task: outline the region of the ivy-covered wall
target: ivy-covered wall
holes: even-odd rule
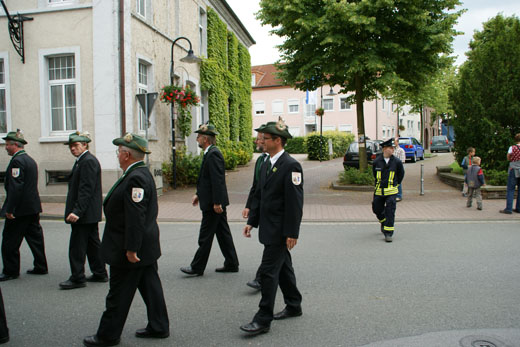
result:
[[[201,63],[201,90],[208,90],[208,99],[209,119],[218,129],[217,144],[225,156],[227,169],[233,168],[238,164],[245,164],[251,159],[253,151],[251,133],[252,122],[251,103],[251,73],[250,56],[246,47],[239,42],[235,34],[227,30],[227,26],[212,9],[208,9],[207,26],[207,46],[208,58]]]

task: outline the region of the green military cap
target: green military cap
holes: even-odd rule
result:
[[[78,131],[75,132],[70,134],[69,137],[68,142],[65,142],[64,145],[69,145],[75,142],[82,142],[87,143],[91,142],[90,134],[86,131],[82,133],[81,133]]]
[[[195,131],[195,133],[214,136],[219,134],[216,129],[215,126],[208,121],[207,123],[203,124],[200,125],[198,130]]]
[[[292,137],[288,130],[288,126],[287,126],[284,121],[280,116],[279,119],[276,123],[274,121],[266,123],[264,127],[262,128],[258,128],[257,132],[258,131],[263,133],[267,133],[282,137],[286,139],[291,139]]]
[[[131,133],[127,133],[123,138],[117,138],[112,141],[114,145],[121,145],[141,152],[147,154],[151,153],[148,148],[148,141],[142,137]]]
[[[256,129],[254,129],[255,131],[260,132],[261,132],[261,131],[266,125],[267,124],[262,124]]]
[[[3,136],[3,140],[9,140],[19,142],[23,144],[27,144],[27,142],[24,138],[23,133],[20,129],[17,129],[17,131],[13,131],[9,132],[8,133],[4,138]]]

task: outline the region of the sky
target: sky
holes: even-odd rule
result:
[[[473,36],[475,30],[482,31],[482,23],[501,13],[505,16],[515,15],[520,17],[520,0],[463,0],[462,8],[468,9],[459,19],[458,23],[455,28],[458,31],[465,33],[456,37],[453,43],[453,55],[457,56],[456,63],[458,65],[462,64],[466,59],[465,52],[469,50],[469,43]],[[252,65],[272,64],[279,59],[279,53],[275,46],[282,43],[282,40],[276,36],[269,35],[270,26],[261,26],[259,21],[255,19],[255,14],[259,9],[259,0],[227,0],[228,3],[240,19],[256,42],[256,45],[251,46],[249,50],[251,55]]]

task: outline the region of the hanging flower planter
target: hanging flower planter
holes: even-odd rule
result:
[[[188,136],[191,132],[191,121],[192,123],[191,107],[195,106],[199,106],[200,100],[195,91],[194,91],[187,86],[185,88],[173,85],[169,85],[161,88],[162,91],[160,96],[160,100],[165,103],[171,104],[177,107],[177,115],[178,113],[177,121],[179,128],[179,130],[183,137]]]
[[[322,116],[324,115],[324,111],[326,111],[324,109],[320,107],[321,108],[316,109],[315,113],[316,115],[321,117]]]

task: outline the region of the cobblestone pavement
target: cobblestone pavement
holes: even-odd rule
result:
[[[484,200],[482,212],[472,208],[467,208],[460,191],[441,182],[436,175],[436,166],[448,165],[454,161],[452,153],[439,153],[434,157],[414,163],[406,162],[405,167],[406,174],[403,183],[403,201],[398,203],[396,221],[444,221],[515,220],[520,221],[520,214],[504,215],[497,212],[505,207],[505,200]],[[376,220],[371,210],[372,192],[332,190],[331,184],[342,170],[342,158],[321,162],[307,160],[305,155],[294,155],[302,164],[304,172],[304,189],[305,195],[304,222],[343,222],[347,221],[364,222],[375,222]],[[201,215],[199,208],[191,206],[191,198],[195,191],[195,187],[186,187],[167,191],[159,198],[160,211],[159,212],[159,221],[200,221]],[[226,180],[230,201],[227,211],[229,221],[242,222],[241,212],[245,204],[253,176],[253,169],[256,155],[248,165],[227,172]],[[64,203],[43,203],[43,217],[59,218],[63,215]],[[424,195],[420,195],[421,178],[420,174],[422,164],[424,169]]]

